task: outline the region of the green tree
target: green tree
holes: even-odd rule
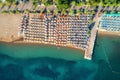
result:
[[[76,2],[74,1],[72,1],[71,4],[73,6],[75,6]]]
[[[38,5],[38,1],[36,0],[32,0],[33,5],[36,6]]]
[[[7,3],[10,4],[16,3],[16,0],[6,0]]]
[[[90,29],[88,27],[87,36],[90,37],[91,33]]]
[[[70,4],[68,0],[55,0],[55,2],[57,6],[58,10],[63,11],[64,8],[65,10],[68,9]]]
[[[90,21],[90,24],[94,23],[93,22],[92,18]]]
[[[52,5],[53,1],[54,0],[42,0],[42,3],[46,6]]]
[[[57,7],[54,11],[54,14],[57,15],[58,14],[58,10]]]
[[[74,15],[74,10],[72,9],[70,9],[70,15]]]

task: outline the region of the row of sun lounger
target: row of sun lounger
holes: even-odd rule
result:
[[[109,31],[120,31],[120,14],[111,14],[113,15],[109,14],[105,14],[107,15],[103,15],[101,21],[100,22],[100,26],[101,28],[106,30]]]
[[[63,46],[67,45],[68,42],[76,47],[81,47],[85,49],[87,45],[87,43],[89,39],[88,35],[87,34],[89,23],[90,25],[89,20],[91,19],[91,15],[82,15],[78,17],[74,16],[55,16],[57,17],[50,16],[52,15],[45,17],[47,16],[42,16],[42,17],[38,14],[33,14],[35,15],[31,15],[29,21],[29,26],[25,31],[25,38],[23,38],[27,41],[31,41],[35,42],[36,41],[45,42],[49,42],[50,44],[63,45]]]

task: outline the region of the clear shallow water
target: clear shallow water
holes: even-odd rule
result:
[[[98,36],[96,43],[94,52],[93,59],[94,60],[90,61],[83,59],[83,53],[78,50],[67,48],[59,48],[52,46],[42,46],[34,44],[14,44],[0,43],[0,80],[120,80],[120,38],[116,36]]]

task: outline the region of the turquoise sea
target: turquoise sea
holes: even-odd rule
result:
[[[1,42],[0,45],[0,80],[120,80],[120,37],[118,36],[107,36],[99,35],[96,40],[95,48],[94,51],[93,58],[91,61],[83,59],[84,55],[83,52],[80,51],[80,50],[62,47],[51,46],[47,45],[33,44],[21,44],[5,43]]]

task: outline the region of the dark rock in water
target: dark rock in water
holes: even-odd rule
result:
[[[23,74],[22,69],[21,67],[13,64],[10,64],[4,67],[0,67],[0,80],[23,80],[24,78]]]
[[[34,72],[34,73],[44,77],[49,77],[54,79],[57,78],[60,73],[59,72],[55,72],[48,68],[49,67],[44,67],[42,68],[36,68]]]
[[[0,59],[11,59],[11,57],[7,55],[3,54],[5,53],[0,53]]]

